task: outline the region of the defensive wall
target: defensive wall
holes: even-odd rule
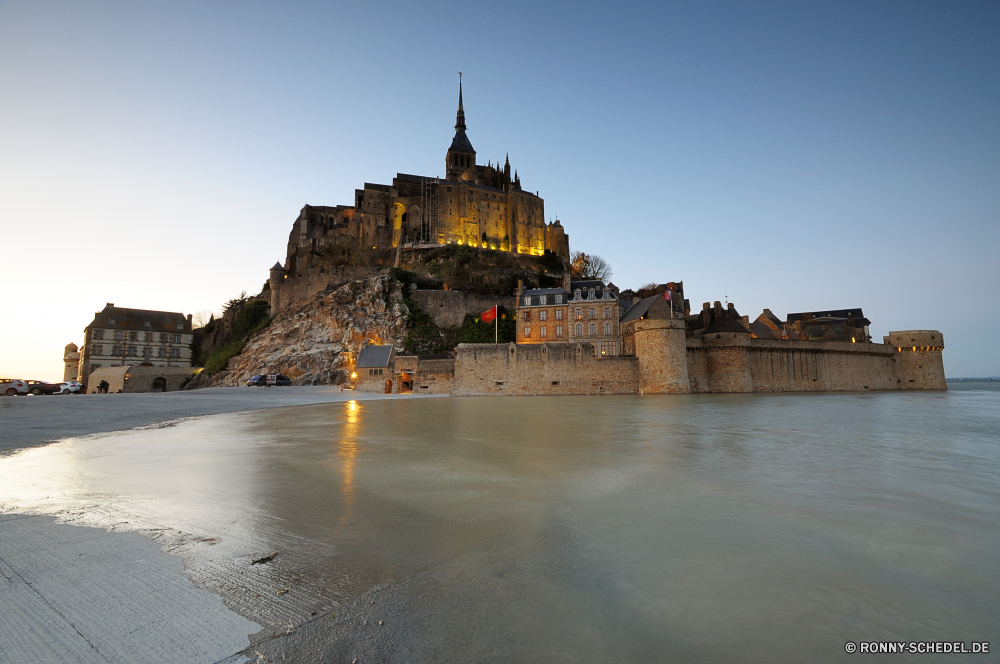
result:
[[[87,394],[97,394],[99,383],[103,380],[109,382],[108,393],[136,393],[160,391],[171,392],[180,390],[183,383],[199,370],[188,367],[164,367],[130,365],[126,366],[104,367],[96,369],[90,374],[87,390]]]
[[[461,344],[457,349],[453,395],[631,394],[785,392],[891,390],[895,389],[946,390],[942,353],[944,346],[940,331],[907,331],[890,333],[885,344],[773,340],[752,338],[746,333],[713,333],[701,339],[685,338],[682,320],[645,320],[636,325],[636,357],[594,357],[591,343],[507,344]]]
[[[353,266],[335,266],[299,269],[287,274],[278,265],[271,269],[269,282],[271,299],[271,316],[275,315],[282,310],[310,299],[318,293],[329,290],[334,290],[349,282],[367,279],[387,272],[388,268]]]
[[[457,326],[462,323],[466,314],[478,315],[498,304],[510,310],[516,309],[516,298],[509,296],[481,296],[460,291],[430,290],[416,290],[411,292],[412,299],[416,301],[420,307],[430,315],[438,327]]]
[[[582,394],[637,394],[639,382],[639,359],[632,357],[595,357],[593,343],[516,344],[460,344],[456,351],[453,395],[559,395]]]

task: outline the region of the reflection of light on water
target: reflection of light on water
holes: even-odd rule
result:
[[[360,427],[361,409],[357,401],[352,400],[347,403],[346,420],[342,429],[338,454],[341,459],[341,469],[343,478],[342,485],[342,491],[344,498],[345,509],[341,519],[341,523],[345,523],[350,519],[355,497],[355,489],[354,476],[355,462],[358,452],[357,440]]]

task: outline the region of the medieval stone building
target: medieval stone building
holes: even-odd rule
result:
[[[477,164],[477,153],[467,137],[461,82],[454,138],[446,153],[444,178],[397,173],[391,185],[366,183],[363,189],[356,190],[354,206],[304,206],[290,233],[284,269],[288,274],[297,271],[304,256],[329,246],[340,245],[376,249],[390,249],[404,246],[418,248],[454,244],[540,256],[547,250],[569,260],[569,238],[559,221],[545,223],[544,201],[538,194],[523,190],[517,171],[512,172],[508,158],[504,164]]]

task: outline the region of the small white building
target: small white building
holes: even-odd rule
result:
[[[88,384],[88,378],[93,371],[107,367],[139,366],[189,368],[192,360],[192,316],[180,313],[144,310],[115,307],[113,303],[108,303],[102,311],[95,313],[95,318],[84,330],[84,345],[80,348],[79,371],[78,380],[88,386],[88,392],[92,392],[95,387]]]

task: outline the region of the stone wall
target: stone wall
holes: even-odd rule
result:
[[[946,388],[942,351],[944,347],[943,337],[940,332],[919,330],[890,332],[886,340],[891,350],[895,352],[892,357],[896,381],[896,387],[900,389],[925,389],[942,390]]]
[[[637,394],[639,381],[639,362],[634,357],[594,357],[593,345],[589,343],[546,343],[525,345],[507,344],[459,344],[456,354],[453,395],[552,395],[575,394]]]
[[[387,268],[352,266],[330,266],[328,267],[297,269],[288,274],[282,275],[272,273],[272,278],[269,283],[271,288],[272,315],[307,301],[324,291],[334,290],[350,282],[367,279],[389,273]]]
[[[440,359],[438,360],[419,360],[413,386],[413,393],[451,393],[453,389],[455,376],[455,359]]]
[[[415,290],[409,294],[415,302],[433,318],[435,324],[441,327],[456,326],[462,323],[466,314],[478,315],[496,305],[500,305],[510,310],[515,310],[516,298],[509,296],[480,296],[459,291],[427,290]]]
[[[161,378],[165,380],[165,387],[162,391],[173,392],[181,389],[181,384],[198,370],[190,368],[174,367],[117,366],[119,367],[105,367],[94,370],[91,374],[87,389],[87,394],[96,394],[99,383],[104,380],[109,383],[108,393],[136,393],[153,392],[156,379]]]
[[[855,344],[839,342],[786,341],[748,338],[744,335],[727,335],[723,333],[704,340],[687,339],[688,369],[692,392],[762,392],[887,390],[899,387],[893,360],[894,348],[879,344]]]

